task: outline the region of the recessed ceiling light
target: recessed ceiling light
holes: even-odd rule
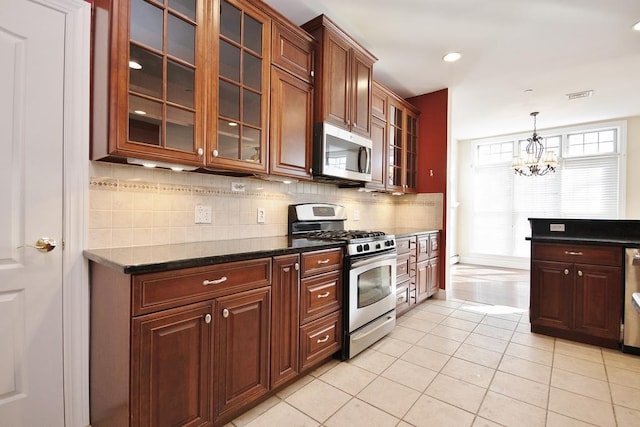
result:
[[[129,63],[129,68],[133,69],[138,70],[142,69],[142,65],[136,61],[130,60]]]
[[[640,31],[640,21],[638,22],[633,26],[633,30]]]
[[[443,56],[443,61],[448,62],[453,62],[457,61],[461,58],[461,54],[457,52],[452,52]]]

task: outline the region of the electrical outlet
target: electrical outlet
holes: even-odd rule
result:
[[[257,223],[260,224],[264,224],[266,221],[266,215],[265,208],[260,208],[262,207],[258,208],[257,209]]]
[[[353,220],[355,221],[359,221],[360,219],[360,211],[358,209],[354,209],[353,212]]]
[[[196,205],[195,210],[195,224],[212,224],[212,210],[211,206],[201,205]]]

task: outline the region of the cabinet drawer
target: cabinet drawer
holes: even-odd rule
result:
[[[412,272],[411,265],[411,257],[409,253],[404,254],[397,256],[397,265],[396,276],[397,282],[401,282],[410,278]]]
[[[300,323],[303,324],[309,321],[317,319],[342,307],[342,273],[339,271],[316,276],[302,280],[301,284],[300,307]]]
[[[302,370],[330,356],[341,348],[342,312],[338,311],[299,328],[300,330],[300,363]]]
[[[397,285],[396,296],[396,313],[400,314],[407,310],[410,304],[410,299],[409,281],[402,282]]]
[[[133,280],[133,309],[134,315],[144,314],[189,303],[200,301],[232,293],[270,285],[271,279],[271,258],[264,258],[255,260],[236,262],[157,273],[145,274],[135,276]]]
[[[430,239],[429,235],[422,235],[417,237],[417,260],[420,261],[425,260],[429,258],[429,245]]]
[[[599,265],[622,266],[623,262],[623,249],[618,247],[575,245],[560,244],[534,243],[532,249],[532,260],[544,260],[565,262],[594,264]]]
[[[313,57],[314,43],[310,37],[305,37],[278,23],[274,22],[272,26],[273,31],[272,38],[272,63],[288,71],[307,82],[311,82],[312,78]]]
[[[429,256],[430,258],[434,258],[439,256],[439,233],[434,233],[429,235]]]
[[[336,249],[333,249],[303,253],[302,256],[302,271],[301,273],[302,277],[307,277],[313,275],[337,270],[342,268],[343,260],[343,251],[341,247]]]
[[[400,238],[396,240],[396,248],[398,255],[399,255],[411,252],[411,250],[415,248],[415,237],[407,237],[403,238]]]

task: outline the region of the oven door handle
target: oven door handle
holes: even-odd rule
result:
[[[381,255],[368,258],[359,260],[351,264],[351,268],[357,268],[361,266],[366,265],[373,263],[378,262],[389,260],[395,260],[398,254],[394,251],[395,252],[387,253]]]

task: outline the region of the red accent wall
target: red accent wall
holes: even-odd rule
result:
[[[440,258],[439,283],[441,289],[445,289],[445,268],[449,261],[446,255],[446,233],[447,225],[446,221],[447,201],[447,156],[448,134],[448,89],[443,89],[438,91],[410,98],[406,100],[419,109],[421,113],[419,118],[418,179],[417,189],[419,193],[444,193],[442,220],[443,227],[440,239]]]

